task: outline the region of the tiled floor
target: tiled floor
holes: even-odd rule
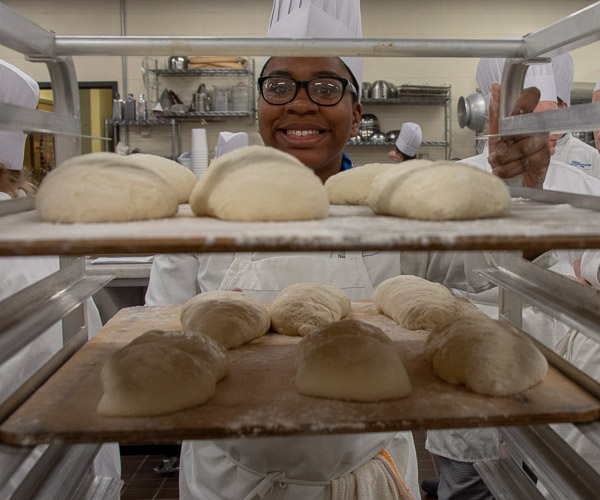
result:
[[[176,455],[177,448],[173,446],[166,447],[155,446],[151,447],[121,447],[122,477],[124,484],[121,495],[121,500],[174,500],[178,498],[178,476],[176,471],[168,474],[160,474],[154,471],[155,468],[162,468],[164,458]],[[432,477],[436,477],[439,472],[439,459],[425,450],[425,432],[421,431],[413,432],[417,453],[420,481]],[[423,500],[430,498],[421,490]]]

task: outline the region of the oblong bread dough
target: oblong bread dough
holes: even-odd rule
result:
[[[403,327],[411,330],[430,329],[437,325],[451,320],[461,315],[463,311],[463,307],[460,301],[452,295],[450,291],[441,284],[431,282],[416,276],[408,275],[401,275],[386,280],[377,287],[374,294],[374,301],[380,311]]]
[[[36,196],[36,209],[40,217],[45,221],[66,223],[87,222],[117,222],[161,218],[173,216],[178,211],[178,203],[176,194],[161,176],[149,169],[135,164],[120,155],[109,153],[93,153],[68,160],[49,173],[42,182]]]
[[[130,161],[134,162],[139,165],[151,169],[160,175],[171,187],[176,193],[179,203],[188,203],[192,191],[197,181],[195,175],[187,168],[175,161],[160,156],[148,154],[137,153],[125,157]]]
[[[233,348],[248,342],[265,334],[269,329],[271,320],[266,307],[251,297],[241,292],[229,291],[210,291],[199,294],[186,302],[183,306],[180,318],[184,331],[200,332],[211,337],[227,348]]]
[[[166,414],[199,405],[214,395],[217,382],[229,372],[229,363],[226,350],[216,342],[207,336],[176,331],[151,330],[145,333],[114,353],[103,366],[101,376],[104,392],[97,408],[98,413],[107,416],[139,417]]]
[[[344,292],[337,287],[311,282],[305,282],[291,285],[282,290],[268,307],[273,330],[281,334],[295,336],[304,336],[317,327],[333,321],[337,321],[347,315],[351,307],[351,302]]]
[[[372,402],[405,397],[411,392],[411,385],[398,348],[377,326],[355,320],[342,320],[318,327],[300,341],[296,357],[297,370],[294,381],[298,392],[305,395],[351,401]]]
[[[221,219],[243,221],[280,221],[316,219],[327,217],[329,209],[327,193],[321,181],[314,171],[289,154],[271,147],[254,145],[236,149],[223,155],[212,161],[208,169],[200,178],[192,192],[190,203],[192,211],[199,216],[213,216]]]
[[[440,325],[431,331],[425,343],[425,350],[430,358],[434,373],[442,379],[450,383],[463,385],[475,392],[493,396],[504,396],[521,392],[539,383],[545,377],[548,367],[547,360],[530,339],[509,324],[492,319],[482,313],[478,313],[464,316],[448,323]]]
[[[428,165],[415,167],[410,165],[417,159],[399,164],[399,169],[392,169],[375,178],[367,202],[376,213],[409,218],[432,220],[450,220],[473,219],[504,216],[510,212],[510,194],[507,186],[502,180],[490,173],[471,165],[461,163],[440,161]]]
[[[367,205],[367,199],[373,182],[376,176],[387,171],[388,169],[396,167],[398,164],[384,163],[372,163],[342,171],[328,178],[324,184],[328,195],[330,204],[339,205]]]

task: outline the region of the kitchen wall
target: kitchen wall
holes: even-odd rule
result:
[[[421,0],[417,2],[392,0],[362,0],[363,37],[368,38],[412,38],[490,39],[522,36],[544,27],[594,2],[578,0],[565,1],[549,0],[505,0],[501,2],[485,0]],[[122,0],[125,7],[125,35],[227,36],[260,37],[266,33],[272,0]],[[364,67],[364,81],[382,79],[398,84],[452,85],[452,157],[470,157],[475,151],[475,132],[459,127],[456,118],[456,102],[460,96],[467,96],[476,90],[475,73],[477,60],[470,58],[367,58]],[[58,35],[121,35],[121,0],[4,0],[4,4]],[[443,110],[420,106],[370,106],[364,111],[377,114],[384,131],[399,128],[404,121],[416,121],[422,125],[425,140],[440,140],[443,135]],[[122,57],[75,57],[78,80],[83,81],[117,80],[123,90]],[[247,118],[234,118],[214,123],[183,125],[182,151],[190,151],[190,127],[206,127],[209,133],[209,149],[213,150],[219,130],[247,130],[253,142],[260,142],[255,123]],[[600,61],[597,57],[599,41],[572,52],[575,63],[575,82],[593,86],[600,75]],[[167,126],[141,130],[131,129],[130,144],[146,152],[166,155],[170,153],[170,131]],[[18,66],[40,82],[49,80],[44,64],[26,62],[22,55],[0,46],[0,57]],[[138,95],[144,91],[141,69],[141,57],[126,57],[125,80],[128,92]],[[358,164],[385,160],[387,148],[353,147],[348,149]],[[420,151],[434,159],[442,153],[440,149],[428,148]],[[167,58],[159,58],[159,62],[165,63]]]

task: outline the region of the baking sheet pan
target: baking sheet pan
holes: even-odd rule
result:
[[[462,387],[445,383],[434,376],[423,354],[423,345],[426,333],[403,330],[390,319],[378,313],[372,301],[353,301],[350,317],[375,323],[401,346],[413,389],[407,398],[375,403],[354,403],[303,396],[296,392],[293,381],[294,374],[293,355],[298,338],[272,334],[230,351],[232,372],[217,385],[217,394],[203,405],[168,415],[140,418],[111,418],[98,415],[96,409],[102,390],[99,375],[102,365],[111,353],[150,328],[180,329],[179,317],[180,307],[138,307],[123,309],[43,386],[0,426],[0,440],[8,444],[29,445],[60,440],[68,443],[117,441],[123,444],[141,444],[174,442],[184,439],[197,439],[335,433],[348,433],[416,429],[544,424],[555,422],[585,422],[595,420],[600,416],[600,402],[552,368],[543,382],[521,394],[499,398],[478,395]]]
[[[235,222],[193,216],[188,205],[180,205],[178,214],[174,217],[157,220],[114,223],[80,224],[59,224],[42,222],[34,211],[0,217],[0,255],[108,255],[112,254],[184,252],[355,250],[546,250],[554,248],[600,248],[600,218],[597,211],[576,207],[566,204],[551,205],[522,198],[514,198],[512,202],[512,211],[508,217],[460,221],[427,221],[376,215],[369,207],[332,205],[327,219],[287,222]]]

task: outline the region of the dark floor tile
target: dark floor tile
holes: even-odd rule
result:
[[[126,489],[121,495],[121,500],[151,500],[155,498],[156,490],[152,489],[146,490]]]
[[[155,498],[163,500],[168,499],[177,499],[179,495],[179,491],[178,488],[172,489],[174,488],[161,488],[157,493]]]

